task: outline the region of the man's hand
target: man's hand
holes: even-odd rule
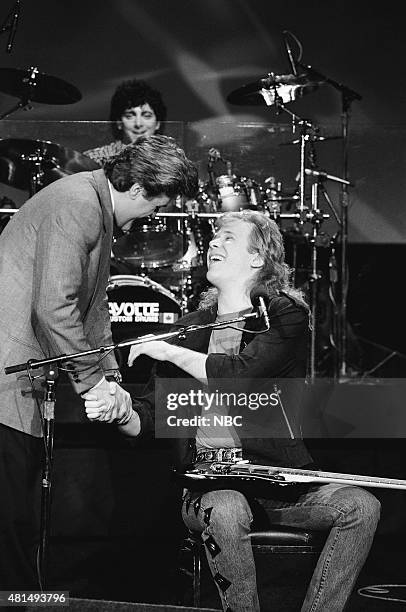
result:
[[[90,420],[95,420],[110,423],[115,422],[119,425],[126,427],[126,433],[135,436],[139,434],[140,428],[140,423],[138,414],[132,409],[132,402],[130,394],[115,382],[109,382],[111,393],[115,400],[114,406],[108,408],[109,401],[106,403],[104,397],[98,398],[95,392],[98,389],[92,389],[87,393],[82,396],[85,401],[85,408],[87,416]]]
[[[87,415],[89,419],[111,422],[111,414],[116,402],[116,397],[117,383],[104,380],[93,387],[86,393],[81,395],[85,402],[85,406],[90,397],[92,403],[90,413]]]

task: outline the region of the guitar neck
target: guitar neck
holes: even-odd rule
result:
[[[376,487],[398,489],[406,490],[406,480],[341,473],[322,471],[308,470],[297,468],[274,467],[258,465],[248,465],[242,466],[234,465],[231,470],[231,474],[236,473],[254,476],[271,477],[278,475],[284,476],[285,480],[291,482],[299,482],[332,483],[363,486],[364,487]]]

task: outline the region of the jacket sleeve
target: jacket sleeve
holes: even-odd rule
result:
[[[72,201],[68,201],[67,194],[61,194],[61,201],[55,203],[55,210],[46,218],[38,229],[37,244],[34,263],[34,279],[32,309],[32,324],[39,342],[46,354],[52,355],[69,354],[86,351],[93,349],[85,332],[83,323],[90,307],[90,296],[96,297],[94,308],[102,307],[97,302],[98,294],[94,295],[97,285],[102,250],[109,247],[103,244],[103,240],[108,241],[104,233],[101,210],[98,201],[72,195]],[[72,383],[77,393],[83,393],[100,381],[103,372],[99,364],[100,356],[96,354],[78,359],[72,364],[78,373],[71,376]],[[103,313],[103,329],[108,339],[107,321]]]
[[[90,331],[87,335],[93,346],[97,347],[102,346],[108,346],[113,344],[113,342],[110,317],[108,307],[108,298],[106,293],[104,290],[97,299],[98,306],[94,318],[94,323]],[[113,370],[117,370],[119,369],[114,352],[113,350],[112,352],[106,353],[100,363],[102,370],[107,374]]]
[[[301,348],[307,337],[308,315],[304,308],[287,299],[283,299],[269,308],[270,328],[266,333],[258,333],[250,343],[237,355],[230,356],[216,353],[209,354],[206,363],[206,372],[209,384],[217,379],[246,379],[272,377],[283,377],[297,359]]]

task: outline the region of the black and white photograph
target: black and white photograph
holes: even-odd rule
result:
[[[403,12],[399,3],[243,0],[3,0],[0,15],[0,609],[100,612],[150,611],[299,612],[390,612],[406,608],[406,410],[406,334],[402,266],[406,253],[406,86],[403,63],[406,52]]]

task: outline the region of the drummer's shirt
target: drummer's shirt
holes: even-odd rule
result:
[[[198,427],[196,435],[196,447],[197,451],[204,449],[227,448],[241,448],[241,442],[235,429],[233,426],[225,426],[215,425],[213,422],[214,415],[228,415],[228,406],[213,402],[209,411],[205,412],[203,405],[201,414],[210,415],[209,425]],[[233,324],[233,328],[229,327],[221,328],[212,330],[208,350],[208,354],[213,353],[220,353],[230,355],[237,355],[239,352],[243,330],[246,321],[244,321]],[[249,308],[242,311],[217,316],[216,322],[227,320],[239,317],[250,312],[253,309]]]

